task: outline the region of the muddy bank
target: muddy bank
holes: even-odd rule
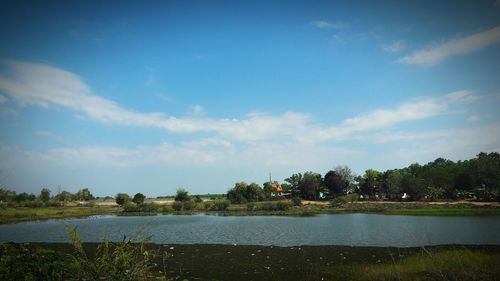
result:
[[[166,271],[168,276],[174,280],[315,280],[320,279],[316,269],[322,267],[342,264],[347,265],[374,264],[393,261],[414,254],[425,252],[431,253],[446,250],[467,249],[476,250],[486,253],[500,253],[500,245],[492,246],[488,245],[480,246],[453,245],[435,246],[420,248],[363,247],[337,246],[311,246],[289,247],[230,245],[168,245],[148,244],[149,249],[157,250],[160,254],[156,262],[158,271]],[[64,252],[72,251],[72,246],[68,244],[56,243],[31,243],[28,247],[42,247]],[[92,243],[85,243],[85,249],[91,256],[98,244]],[[165,251],[169,257],[163,262],[162,256]]]

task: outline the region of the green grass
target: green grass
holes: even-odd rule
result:
[[[81,217],[96,215],[111,214],[115,214],[119,212],[120,208],[112,206],[95,206],[91,207],[52,207],[30,208],[23,207],[15,208],[9,208],[0,210],[0,223],[9,223],[25,221],[39,220],[56,219],[60,218]]]
[[[318,269],[315,274],[326,280],[375,280],[373,281],[406,280],[497,280],[500,273],[500,254],[489,254],[468,250],[454,250],[435,253],[425,252],[407,257],[399,260],[377,264],[359,264],[337,265]]]

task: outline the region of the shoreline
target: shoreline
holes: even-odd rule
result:
[[[321,214],[347,214],[358,213],[390,215],[433,216],[496,216],[500,215],[500,204],[496,202],[476,202],[472,203],[456,202],[396,202],[384,201],[374,202],[361,202],[349,203],[333,207],[327,204],[308,204],[300,206],[293,206],[286,210],[247,210],[246,204],[231,205],[227,210],[220,211],[213,211],[196,208],[192,210],[182,211],[174,211],[166,205],[162,211],[146,212],[124,212],[122,208],[117,206],[78,206],[29,208],[28,207],[16,208],[8,208],[0,210],[0,224],[15,223],[29,221],[41,221],[53,219],[84,218],[99,215],[140,216],[173,215],[193,215],[198,214],[228,216],[287,216],[296,217],[313,216]]]

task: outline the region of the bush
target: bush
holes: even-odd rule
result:
[[[195,204],[191,201],[186,201],[181,203],[184,205],[182,206],[183,210],[191,210],[195,208]]]
[[[115,201],[117,204],[122,206],[131,201],[131,199],[129,195],[124,193],[118,193],[115,198]]]
[[[276,201],[272,202],[265,202],[256,204],[256,210],[271,211],[285,211],[289,209],[291,205],[291,204],[285,201]]]
[[[175,201],[179,201],[183,202],[184,201],[188,201],[190,199],[188,195],[188,193],[185,189],[179,188],[181,189],[177,189],[175,198],[174,199]]]
[[[302,205],[301,198],[297,196],[296,196],[292,198],[291,202],[293,206],[300,206]]]
[[[173,210],[177,211],[181,211],[183,207],[183,203],[179,201],[174,201],[172,205]]]
[[[230,205],[230,201],[228,200],[217,200],[215,201],[214,201],[212,206],[211,209],[211,210],[216,211],[223,211],[227,209]]]
[[[251,202],[249,203],[247,203],[247,211],[252,211],[256,208],[255,203]]]
[[[144,203],[145,197],[142,193],[137,193],[133,196],[135,197],[131,200],[135,203],[139,205]]]
[[[193,202],[198,203],[199,203],[203,202],[202,198],[198,195],[197,195],[193,197]]]

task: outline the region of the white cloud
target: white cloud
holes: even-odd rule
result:
[[[47,108],[52,107],[60,107],[72,110],[81,118],[88,118],[99,122],[133,126],[158,128],[178,133],[208,132],[220,137],[234,141],[250,142],[261,141],[276,141],[280,142],[284,139],[304,143],[311,143],[328,140],[337,140],[352,137],[357,133],[378,130],[391,127],[402,122],[423,119],[447,113],[450,107],[462,103],[474,101],[478,97],[469,91],[459,91],[441,97],[425,98],[403,103],[393,109],[377,109],[364,114],[345,119],[338,125],[324,125],[314,122],[313,118],[308,114],[294,112],[287,112],[280,115],[271,115],[263,113],[247,115],[244,119],[217,119],[202,117],[203,107],[198,105],[192,108],[193,117],[172,117],[160,112],[143,113],[123,108],[113,101],[95,95],[79,76],[52,66],[23,62],[9,61],[5,63],[11,72],[11,76],[0,76],[0,89],[18,103],[24,105],[34,105]]]
[[[347,119],[343,120],[339,126],[329,128],[324,130],[320,133],[319,137],[325,139],[344,139],[352,136],[358,132],[364,132],[378,130],[391,127],[397,124],[408,121],[418,120],[440,115],[447,113],[452,106],[456,106],[462,103],[470,103],[479,97],[469,91],[457,91],[441,97],[435,98],[425,98],[403,103],[394,109],[379,109]]]
[[[341,29],[345,27],[345,24],[339,22],[333,23],[323,20],[314,20],[316,21],[311,21],[310,24],[318,28],[324,29],[327,28],[337,29]]]
[[[0,95],[0,104],[4,104],[7,100],[3,95]]]
[[[473,34],[465,37],[450,40],[425,49],[416,51],[409,55],[398,59],[397,62],[409,64],[425,64],[429,65],[437,63],[451,56],[470,53],[481,49],[493,44],[500,42],[500,25],[491,29]]]
[[[384,45],[382,46],[382,50],[389,53],[394,53],[402,51],[407,47],[403,41],[397,41],[390,44]]]

